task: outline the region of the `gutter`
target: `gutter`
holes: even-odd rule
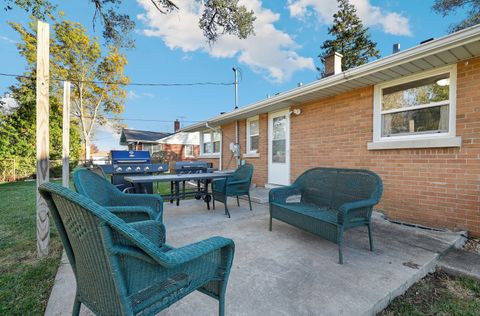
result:
[[[242,115],[254,110],[261,111],[269,106],[324,89],[385,70],[420,58],[428,54],[433,54],[466,44],[480,40],[480,24],[460,31],[455,33],[446,35],[436,40],[410,48],[395,54],[387,56],[369,63],[343,72],[302,86],[285,92],[271,98],[257,102],[240,109],[220,115],[214,117],[208,120],[188,126],[179,130],[185,132],[197,131],[202,129],[206,123],[214,126],[217,121],[233,120]]]

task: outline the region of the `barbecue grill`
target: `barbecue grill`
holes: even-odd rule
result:
[[[120,191],[132,186],[129,182],[124,180],[125,176],[142,175],[147,175],[155,173],[159,173],[168,171],[168,164],[152,164],[149,151],[131,151],[111,150],[112,168],[112,175],[111,182],[119,187]],[[147,193],[153,193],[153,184],[148,182],[145,186]]]

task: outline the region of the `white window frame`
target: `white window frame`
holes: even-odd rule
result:
[[[184,147],[184,156],[187,158],[191,158],[195,156],[195,146],[191,144],[185,144]],[[187,147],[191,147],[192,149],[192,154],[187,154]]]
[[[461,147],[461,137],[456,137],[456,99],[457,77],[457,64],[451,66],[443,67],[430,71],[423,72],[420,74],[414,75],[380,84],[374,86],[373,107],[373,141],[367,145],[369,150],[405,148],[453,147]],[[386,88],[438,75],[444,73],[449,73],[450,78],[449,91],[449,125],[448,132],[440,133],[426,133],[411,135],[402,135],[386,137],[382,137],[382,90]],[[437,106],[443,103],[445,104],[448,102],[436,102],[439,104],[432,104],[432,106]],[[413,110],[418,107],[412,107],[404,110]],[[384,114],[390,111],[384,111]]]
[[[222,135],[221,131],[206,130],[206,131],[201,132],[200,137],[200,156],[204,158],[218,158],[220,157],[220,153],[222,149]],[[218,133],[220,136],[220,150],[219,152],[205,153],[204,150],[204,135],[206,134],[210,134],[212,142],[213,144],[213,137],[214,133]]]
[[[251,117],[246,120],[246,146],[245,157],[258,157],[258,149],[256,150],[251,150],[251,136],[259,136],[260,134],[260,125],[259,116],[257,115],[258,116]],[[252,122],[253,121],[258,121],[259,128],[258,133],[257,135],[251,135],[250,130],[250,122]]]

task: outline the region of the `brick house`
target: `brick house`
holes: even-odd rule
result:
[[[195,132],[191,133],[187,132],[178,132],[180,127],[180,123],[177,119],[174,123],[174,133],[158,132],[138,130],[128,129],[123,129],[120,138],[120,145],[128,146],[128,150],[147,150],[152,154],[156,152],[166,152],[168,158],[175,161],[196,160],[199,154],[199,133]]]
[[[241,158],[255,166],[253,182],[258,186],[288,185],[305,170],[317,166],[371,169],[383,177],[385,190],[379,207],[391,219],[437,227],[468,230],[473,236],[480,236],[480,26],[475,26],[342,72],[338,65],[341,55],[332,55],[326,70],[332,72],[329,76],[239,109],[215,117],[182,129],[187,132],[200,131],[200,159],[210,161],[220,168],[234,168],[236,164],[231,150],[231,143],[239,143]]]

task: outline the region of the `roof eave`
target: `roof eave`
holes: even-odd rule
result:
[[[480,24],[440,38],[382,58],[352,69],[347,70],[339,74],[328,77],[285,92],[268,99],[262,100],[247,106],[212,118],[180,129],[179,131],[184,132],[200,131],[206,129],[208,124],[212,126],[218,126],[220,122],[223,124],[238,119],[250,112],[269,112],[267,108],[303,95],[331,87],[356,78],[363,77],[390,68],[433,54],[461,45],[479,40],[480,30]]]

